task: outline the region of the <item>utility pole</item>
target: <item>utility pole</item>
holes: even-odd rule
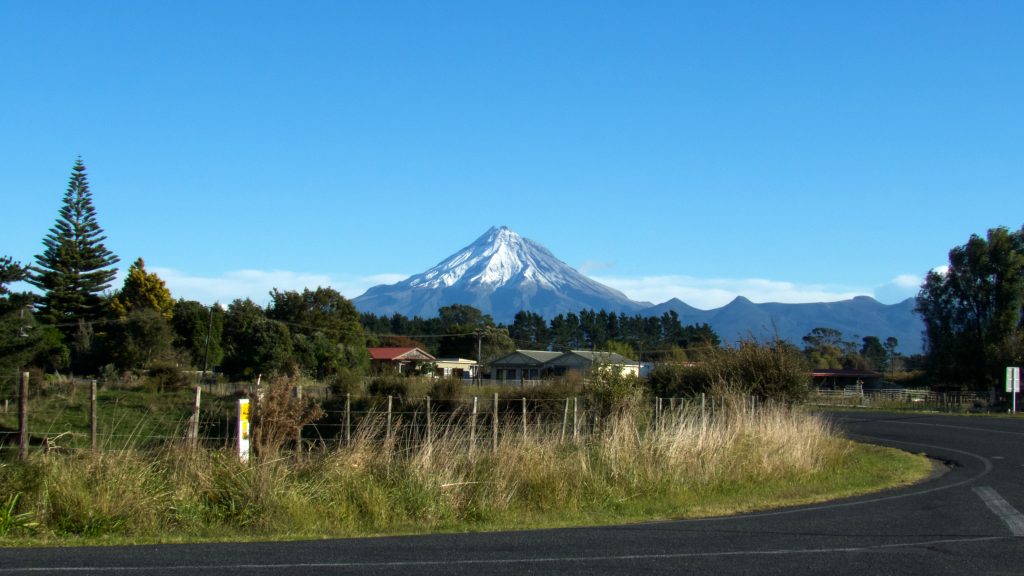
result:
[[[477,337],[478,342],[477,359],[477,386],[482,386],[482,342],[483,332],[478,330],[474,333]]]
[[[213,307],[211,305],[209,309],[208,328],[208,332],[206,336],[205,345],[203,376],[204,381],[205,380],[208,367],[208,362],[210,342],[212,333]]]

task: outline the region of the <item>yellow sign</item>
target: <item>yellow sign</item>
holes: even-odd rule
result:
[[[247,399],[238,399],[238,413],[239,417],[238,422],[238,447],[240,460],[247,463],[249,456],[249,451],[250,443],[249,439],[250,433],[250,401]]]

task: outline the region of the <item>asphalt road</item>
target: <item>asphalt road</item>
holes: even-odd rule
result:
[[[0,549],[0,576],[37,574],[132,575],[280,574],[457,575],[504,574],[798,574],[1024,574],[1024,454],[1024,420],[868,413],[839,413],[832,416],[853,438],[925,453],[949,464],[949,472],[913,487],[845,501],[728,518],[652,523],[626,526],[517,532],[275,543],[40,549]]]

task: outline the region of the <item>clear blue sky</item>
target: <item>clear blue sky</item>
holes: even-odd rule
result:
[[[889,304],[913,295],[923,274],[946,261],[947,250],[994,226],[1021,227],[1024,212],[1024,1],[729,2],[522,2],[20,2],[0,0],[0,191],[3,201],[0,253],[31,263],[55,218],[76,156],[86,163],[100,222],[124,269],[138,256],[167,281],[175,297],[224,302],[248,296],[265,303],[267,290],[332,285],[350,298],[384,279],[391,282],[430,267],[498,224],[543,244],[567,263],[637,299],[660,302],[674,296],[704,309],[722,305],[739,293],[755,301],[826,301],[865,293]]]

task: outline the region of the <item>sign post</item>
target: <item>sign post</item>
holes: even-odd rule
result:
[[[238,450],[240,461],[244,463],[248,463],[250,448],[250,403],[249,399],[238,399]]]
[[[1016,396],[1020,389],[1020,367],[1006,367],[1006,392],[1011,393],[1012,403],[1012,412],[1016,414]]]

